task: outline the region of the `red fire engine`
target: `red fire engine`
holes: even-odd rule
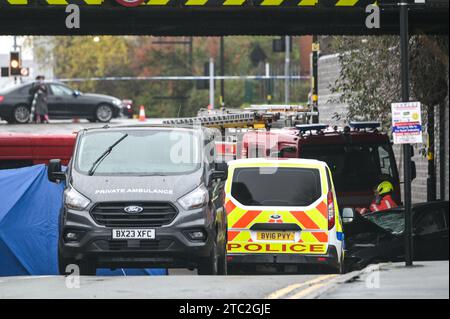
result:
[[[326,162],[332,171],[340,207],[368,207],[374,198],[373,189],[383,180],[389,180],[394,186],[393,199],[400,204],[400,185],[398,171],[391,143],[387,134],[378,131],[379,123],[371,122],[354,122],[342,129],[334,128],[321,124],[314,124],[298,125],[292,128],[274,129],[268,131],[254,130],[244,134],[238,157],[243,158],[266,157],[291,158],[304,158],[321,160]]]
[[[47,164],[50,159],[57,158],[62,160],[63,165],[67,165],[72,155],[76,136],[76,134],[35,134],[13,133],[0,133],[0,169],[9,169],[41,164]]]

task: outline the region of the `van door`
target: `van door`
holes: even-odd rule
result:
[[[228,250],[229,254],[238,253],[287,253],[322,254],[326,252],[328,241],[328,223],[326,199],[327,188],[323,170],[319,168],[289,167],[269,167],[230,167],[230,172],[226,187],[226,208],[229,228],[228,235],[229,241]]]

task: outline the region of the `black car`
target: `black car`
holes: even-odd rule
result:
[[[344,231],[346,240],[346,270],[352,270],[360,269],[372,263],[404,261],[405,255],[404,216],[404,207],[398,207],[393,209],[370,213],[363,216],[355,214],[352,222],[345,223]],[[436,201],[412,205],[413,219],[413,259],[417,261],[434,260],[449,260],[449,201]],[[349,217],[344,215],[344,220]]]
[[[75,90],[62,83],[49,81],[45,82],[48,88],[48,98],[47,100],[49,116],[50,119],[59,119],[84,118],[90,121],[108,122],[113,118],[120,116],[122,114],[123,104],[120,99],[110,96],[97,94],[85,93]],[[34,83],[27,83],[21,85],[12,87],[6,90],[0,91],[0,117],[10,123],[29,123],[32,98],[29,92]]]
[[[97,268],[158,267],[165,268],[197,268],[200,275],[226,274],[227,268],[226,250],[227,238],[227,220],[224,208],[224,182],[227,168],[226,164],[215,163],[214,156],[208,156],[215,152],[214,136],[209,129],[158,127],[138,127],[134,126],[83,130],[78,133],[74,155],[65,173],[61,172],[60,160],[51,160],[48,171],[50,181],[66,180],[60,223],[59,254],[59,269],[61,274],[65,274],[67,265],[77,264],[82,275],[94,275]]]

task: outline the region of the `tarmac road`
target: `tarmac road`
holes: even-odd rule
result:
[[[70,133],[77,132],[84,128],[102,127],[106,125],[115,126],[120,125],[160,124],[162,119],[148,119],[144,122],[141,122],[136,119],[118,118],[113,120],[109,123],[91,123],[86,120],[81,120],[77,123],[74,123],[70,120],[50,120],[50,124],[9,124],[6,122],[0,120],[0,133],[38,133],[42,134],[63,133]]]
[[[183,299],[240,299],[289,298],[293,297],[298,298],[304,297],[304,289],[310,289],[317,284],[329,281],[338,275],[298,275],[296,276],[229,276],[225,277],[193,276],[169,276],[103,277],[80,277],[79,288],[76,288],[76,278],[57,276],[13,277],[6,277],[0,278],[0,298],[117,298]]]
[[[252,275],[230,276],[195,276],[190,272],[181,270],[173,272],[168,276],[89,277],[38,276],[30,277],[0,277],[0,299],[7,298],[125,298],[172,299],[226,299],[230,300],[243,299],[296,299],[313,298],[338,299],[343,298],[376,299],[380,298],[387,299],[421,298],[430,299],[449,299],[449,261],[439,261],[437,262],[415,262],[415,267],[405,267],[404,263],[384,264],[369,267],[363,270],[341,275],[274,275],[256,276]]]

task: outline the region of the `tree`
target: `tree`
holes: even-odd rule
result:
[[[333,42],[335,51],[340,53],[339,58],[341,68],[339,76],[335,83],[331,86],[331,91],[339,94],[336,98],[331,101],[348,104],[348,112],[344,115],[348,121],[353,120],[379,120],[385,128],[389,128],[391,124],[391,115],[390,106],[392,102],[397,102],[401,100],[400,58],[399,41],[398,36],[383,36],[381,37],[335,37]],[[432,37],[424,35],[412,37],[410,41],[411,98],[419,100],[427,107],[436,105],[439,101],[443,101],[448,93],[448,37]],[[342,117],[342,114],[335,114],[336,118]]]

